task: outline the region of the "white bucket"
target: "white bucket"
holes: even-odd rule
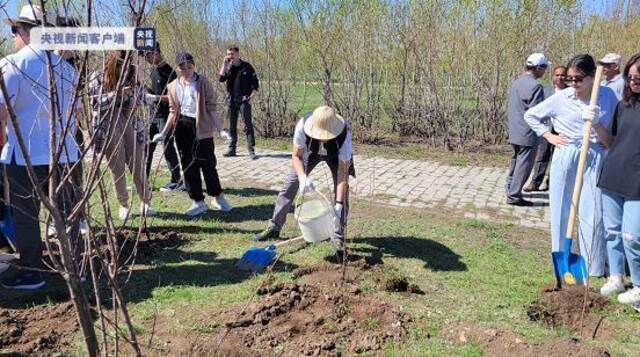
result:
[[[295,216],[305,241],[312,242],[319,242],[330,238],[335,234],[337,218],[333,209],[327,199],[320,193],[316,191],[315,193],[308,193],[304,195],[304,201],[300,204],[296,204]],[[296,201],[300,201],[300,195]]]

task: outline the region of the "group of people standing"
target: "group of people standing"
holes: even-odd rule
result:
[[[552,252],[560,251],[568,224],[573,188],[577,171],[584,123],[589,120],[592,125],[589,150],[587,155],[578,213],[578,238],[581,255],[586,258],[588,271],[591,276],[609,276],[601,290],[604,295],[618,294],[620,303],[630,304],[640,311],[640,168],[638,160],[640,148],[635,141],[640,135],[640,54],[633,55],[620,74],[621,58],[618,54],[609,53],[598,62],[602,65],[605,79],[601,82],[595,109],[589,106],[597,62],[588,54],[576,55],[565,65],[553,68],[553,89],[545,90],[539,81],[550,64],[543,54],[537,53],[527,57],[524,73],[510,85],[508,102],[509,140],[514,152],[506,184],[507,204],[519,206],[532,206],[532,202],[524,200],[522,192],[544,189],[542,179],[547,163],[551,157],[548,188],[550,205]],[[628,265],[633,287],[627,291],[624,283],[625,261]],[[535,164],[535,170],[528,185],[524,186]]]

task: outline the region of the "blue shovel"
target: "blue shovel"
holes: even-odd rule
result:
[[[552,259],[554,266],[554,271],[558,287],[563,287],[575,285],[584,285],[588,276],[586,260],[580,255],[571,253],[571,249],[574,233],[577,211],[579,203],[584,171],[584,165],[587,156],[592,126],[591,121],[584,121],[583,135],[571,204],[568,225],[566,233],[566,237],[563,242],[561,251],[552,253]],[[603,68],[600,64],[597,68],[592,89],[589,106],[595,108],[597,100]]]

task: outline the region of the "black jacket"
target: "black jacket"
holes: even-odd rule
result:
[[[240,60],[239,66],[231,66],[227,72],[219,77],[219,82],[226,82],[226,87],[230,97],[236,99],[241,98],[244,96],[249,96],[254,90],[258,90],[259,86],[259,83],[257,75],[251,64],[245,61]]]

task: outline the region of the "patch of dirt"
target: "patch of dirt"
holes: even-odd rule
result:
[[[492,356],[556,356],[560,357],[571,356],[583,356],[587,357],[610,356],[609,352],[604,348],[580,342],[574,339],[553,338],[541,343],[527,343],[519,336],[513,332],[499,328],[486,328],[468,324],[455,327],[446,332],[448,338],[460,344],[466,344],[472,342],[479,343],[485,355]]]
[[[44,356],[71,350],[75,335],[78,330],[78,325],[74,308],[71,302],[52,305],[38,305],[30,308],[14,309],[0,309],[0,355],[25,356],[37,355]]]
[[[143,232],[138,236],[138,230],[122,229],[118,235],[118,239],[121,249],[121,257],[128,258],[133,254],[134,250],[137,251],[137,261],[147,261],[158,254],[163,250],[169,248],[175,248],[184,244],[185,240],[181,234],[172,230],[161,230],[157,232]]]
[[[589,291],[587,295],[586,305],[584,304],[585,300],[585,288],[580,286],[571,287],[562,289],[556,289],[553,285],[542,289],[541,294],[538,299],[527,307],[527,314],[532,321],[538,321],[549,327],[555,327],[564,326],[576,332],[582,331],[585,336],[594,337],[610,337],[614,335],[615,331],[603,318],[594,313],[605,310],[610,304],[607,298],[595,292]],[[585,308],[583,314],[583,304]]]
[[[349,354],[358,353],[379,353],[386,342],[402,340],[406,335],[406,325],[412,320],[396,307],[375,297],[363,294],[357,285],[344,286],[340,289],[324,289],[319,286],[294,283],[288,283],[275,286],[266,291],[260,301],[251,304],[238,315],[238,311],[233,311],[228,314],[225,326],[228,332],[219,351],[225,355],[226,351],[247,355],[258,354],[270,355],[283,353],[289,355],[333,356],[340,352]],[[226,331],[213,340],[218,341]]]

